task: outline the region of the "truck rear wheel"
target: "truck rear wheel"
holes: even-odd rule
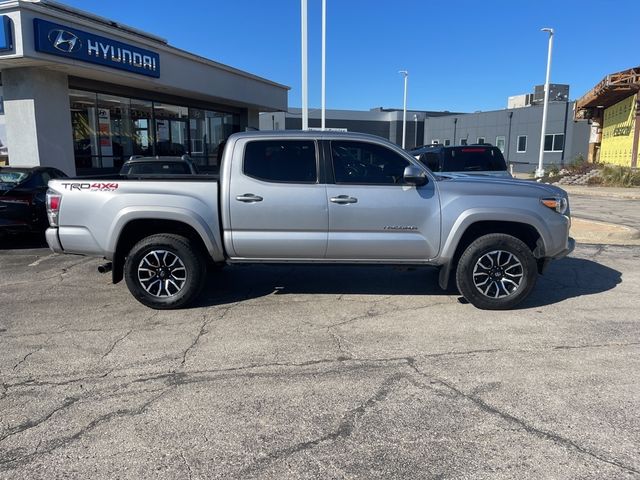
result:
[[[535,285],[538,273],[536,261],[529,247],[522,241],[512,236],[505,234],[488,234],[477,239],[466,249],[460,258],[456,272],[456,283],[461,294],[472,304],[477,308],[491,310],[504,310],[512,308],[528,297]]]
[[[124,274],[126,283],[131,293],[138,301],[147,306],[156,309],[174,309],[183,307],[193,301],[200,292],[203,285],[206,272],[206,264],[199,254],[199,249],[188,238],[173,234],[156,234],[145,238],[134,245],[127,257],[124,267]]]

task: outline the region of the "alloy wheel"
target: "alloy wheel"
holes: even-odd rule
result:
[[[162,298],[171,297],[179,293],[185,285],[187,278],[187,270],[182,260],[174,253],[167,250],[152,250],[143,257],[138,266],[137,272],[140,285],[151,295]]]
[[[524,274],[523,265],[515,255],[510,252],[503,250],[495,250],[482,255],[475,264],[473,271],[473,282],[477,290],[486,297],[498,299],[507,297],[515,293],[521,285]]]

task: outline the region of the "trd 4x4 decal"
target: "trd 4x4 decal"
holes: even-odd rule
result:
[[[114,191],[118,189],[118,183],[86,183],[74,182],[72,183],[62,183],[62,186],[67,190],[77,190],[81,191],[86,190],[93,192],[109,192]]]

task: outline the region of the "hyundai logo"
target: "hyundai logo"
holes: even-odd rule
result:
[[[74,34],[68,31],[60,29],[55,29],[50,31],[48,37],[54,48],[65,53],[72,53],[78,51],[81,47],[81,40]]]

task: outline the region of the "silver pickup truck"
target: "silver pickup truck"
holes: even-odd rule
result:
[[[567,195],[562,189],[532,182],[454,175],[435,175],[408,153],[381,138],[358,133],[298,132],[250,132],[231,135],[225,147],[219,176],[195,175],[157,176],[113,176],[109,178],[55,180],[48,183],[47,208],[50,226],[45,235],[53,252],[98,256],[109,260],[100,269],[111,270],[114,284],[124,278],[133,297],[153,309],[181,308],[196,298],[204,283],[207,268],[228,263],[319,263],[428,265],[440,268],[439,285],[446,289],[455,284],[467,301],[482,309],[510,309],[528,296],[548,261],[568,255],[575,243],[569,236],[570,219]]]

